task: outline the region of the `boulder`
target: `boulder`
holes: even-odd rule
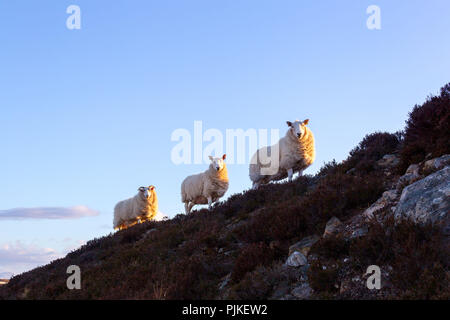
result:
[[[400,177],[397,183],[396,188],[400,192],[404,187],[409,185],[422,178],[420,174],[419,175],[419,170],[420,168],[418,164],[413,164],[409,166],[404,175]]]
[[[447,154],[440,157],[429,160],[424,163],[423,170],[425,172],[432,172],[443,169],[446,166],[450,165],[450,155]]]
[[[311,296],[312,292],[312,290],[308,283],[306,282],[304,283],[303,283],[292,290],[291,294],[298,299],[307,299]]]
[[[430,223],[443,225],[446,234],[449,230],[450,195],[450,166],[448,166],[404,188],[395,210],[394,216],[396,220],[407,218],[419,223]]]
[[[293,252],[297,251],[301,253],[305,256],[307,256],[312,246],[318,241],[319,241],[320,237],[316,235],[312,235],[314,236],[309,236],[304,238],[300,241],[294,244],[289,247],[289,254],[290,256]]]
[[[307,258],[301,253],[297,251],[295,251],[289,256],[286,262],[286,265],[292,267],[298,267],[306,265],[308,262],[307,263]]]
[[[341,230],[342,226],[342,223],[337,217],[333,217],[327,222],[323,236],[324,238],[332,236],[332,235],[336,235]]]
[[[368,220],[373,219],[374,217],[374,213],[385,208],[385,207],[389,205],[389,206],[394,204],[398,197],[398,195],[397,190],[393,189],[395,190],[389,190],[384,192],[382,196],[379,199],[363,212],[363,216]]]

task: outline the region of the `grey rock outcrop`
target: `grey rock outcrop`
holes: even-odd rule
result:
[[[320,237],[313,235],[314,236],[309,236],[304,238],[300,241],[294,244],[289,247],[289,254],[290,256],[293,252],[297,251],[301,253],[306,256],[307,256],[311,248],[316,242],[320,240]]]
[[[308,262],[306,257],[301,253],[297,251],[295,251],[289,256],[286,262],[286,265],[292,267],[298,267],[306,265]]]
[[[419,223],[430,223],[442,225],[448,234],[450,230],[449,218],[450,206],[450,166],[448,166],[426,177],[411,184],[403,189],[400,199],[395,209],[394,216],[396,220],[407,218]]]

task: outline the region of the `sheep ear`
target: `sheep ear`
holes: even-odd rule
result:
[[[138,190],[139,191],[143,192],[144,191],[144,187],[139,187]]]
[[[223,155],[222,159],[225,160],[226,158],[226,154],[223,154]]]
[[[210,154],[209,158],[212,162],[213,160],[213,158]]]
[[[309,123],[309,119],[307,119],[303,121],[303,124],[306,125]]]
[[[292,126],[292,122],[288,121],[286,121],[287,124],[290,128]]]

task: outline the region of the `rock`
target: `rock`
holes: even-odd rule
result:
[[[282,282],[278,283],[274,289],[272,296],[272,299],[280,299],[286,295],[289,294],[290,287],[287,281],[280,281]]]
[[[329,237],[338,233],[340,230],[342,226],[342,222],[336,217],[333,217],[327,222],[326,227],[323,236],[324,238]]]
[[[352,239],[361,237],[365,236],[368,232],[368,227],[366,226],[364,227],[362,227],[355,230],[350,237]]]
[[[380,167],[386,168],[390,168],[394,167],[398,165],[400,161],[398,157],[396,155],[392,154],[385,154],[382,159],[378,160],[377,163]]]
[[[231,273],[228,274],[224,277],[222,282],[219,285],[219,291],[221,291],[227,286],[231,279]]]
[[[391,202],[396,200],[398,197],[398,195],[397,190],[393,189],[394,190],[389,190],[384,192],[382,196],[382,200],[383,199],[387,202]]]
[[[297,251],[301,253],[306,256],[307,256],[311,248],[316,242],[320,240],[320,237],[316,235],[312,235],[314,236],[309,236],[304,238],[300,241],[294,244],[289,247],[289,254],[290,256],[293,252]]]
[[[430,222],[434,224],[438,224],[443,226],[447,234],[450,230],[449,216],[450,208],[450,166],[448,166],[404,188],[395,210],[394,216],[396,220],[400,220],[404,218],[408,218],[418,223],[425,223]]]
[[[418,174],[420,168],[418,164],[411,164],[407,169],[405,173],[406,174]]]
[[[446,166],[450,165],[450,155],[447,154],[447,155],[440,156],[442,157],[432,159],[425,162],[423,167],[423,171],[428,173],[443,169]]]
[[[298,278],[302,281],[308,281],[308,271],[310,267],[308,263],[307,265],[301,266],[299,269],[299,273],[298,273],[300,277]]]
[[[374,217],[374,213],[385,208],[387,205],[391,205],[392,204],[397,200],[398,196],[397,190],[393,189],[395,190],[389,190],[384,192],[382,196],[379,199],[363,212],[363,216],[368,220],[375,218]]]
[[[308,283],[304,282],[306,283],[304,283],[297,287],[292,290],[291,294],[298,299],[307,299],[311,296],[312,292],[312,290]]]
[[[303,266],[307,264],[307,258],[301,253],[297,251],[295,251],[289,256],[286,262],[286,265],[292,267],[296,267]]]
[[[419,173],[419,168],[420,168],[418,164],[413,164],[409,166],[404,175],[400,177],[395,188],[399,191],[403,189],[404,187],[409,185],[420,179],[421,179],[421,177]]]
[[[384,204],[380,203],[379,204],[378,201],[373,204],[367,209],[363,212],[363,216],[369,220],[374,218],[374,213],[384,208],[385,206]]]

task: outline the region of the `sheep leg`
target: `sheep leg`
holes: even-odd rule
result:
[[[293,169],[291,168],[287,170],[288,176],[288,181],[290,182],[292,181],[293,173]]]
[[[252,190],[253,188],[253,190],[257,190],[258,189],[260,184],[257,182],[253,182]]]
[[[195,204],[196,203],[190,202],[188,208],[188,212],[189,214],[191,210]]]
[[[189,209],[189,202],[185,202],[184,206],[185,204],[185,213],[188,214],[190,210]]]
[[[208,202],[208,209],[211,210],[212,208],[212,197],[209,197],[207,198]]]

